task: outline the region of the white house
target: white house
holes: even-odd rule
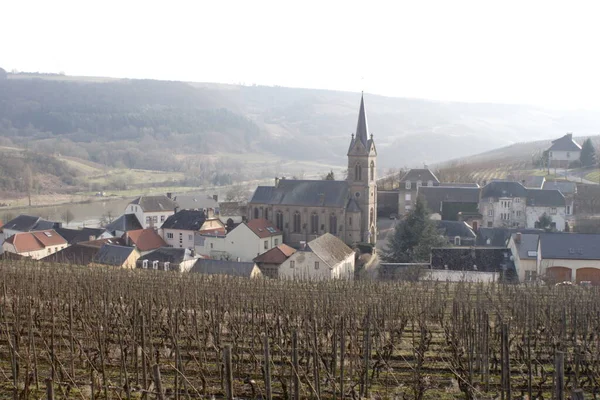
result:
[[[341,240],[335,236],[329,233],[325,234],[311,241],[284,261],[279,268],[279,279],[302,279],[317,280],[346,279],[350,280],[354,278],[355,260],[355,252]]]
[[[161,228],[163,237],[168,246],[172,247],[194,249],[195,247],[196,235],[223,236],[226,232],[225,226],[218,218],[206,213],[202,210],[189,210],[181,210],[166,219]]]
[[[553,141],[551,146],[548,150],[548,159],[549,167],[556,168],[568,168],[571,162],[579,160],[582,147],[578,143],[573,140],[572,133],[569,133],[562,137]]]
[[[174,214],[178,204],[165,195],[157,195],[155,196],[142,196],[135,199],[126,206],[125,214],[134,214],[137,218],[142,228],[160,228],[167,218]]]
[[[146,269],[150,269],[166,271],[189,272],[196,262],[198,258],[195,254],[194,251],[186,248],[176,248],[162,247],[144,255],[139,258],[136,263],[136,268]]]
[[[527,221],[526,228],[539,228],[538,222],[541,216],[545,214],[552,219],[551,227],[559,231],[565,230],[566,214],[566,201],[564,196],[559,190],[527,189],[527,198],[526,217]]]
[[[52,254],[62,249],[66,248],[68,244],[66,240],[53,230],[43,230],[45,231],[25,232],[19,232],[6,239],[2,245],[3,251],[8,253],[12,253],[31,258],[37,260]]]
[[[223,239],[222,248],[220,243],[219,248],[228,253],[230,259],[239,259],[241,261],[251,261],[259,255],[283,243],[283,234],[274,224],[263,218],[259,218],[240,224],[231,231]]]
[[[517,275],[520,282],[532,282],[538,280],[538,260],[539,234],[533,234],[516,232],[511,235],[507,246],[511,251]]]
[[[540,237],[538,252],[538,275],[551,283],[570,281],[577,283],[585,282],[595,286],[600,285],[600,234],[559,233],[542,233]]]

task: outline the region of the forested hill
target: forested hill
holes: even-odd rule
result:
[[[171,170],[180,168],[175,155],[189,154],[246,153],[261,154],[269,158],[318,161],[343,165],[350,134],[355,130],[360,94],[320,90],[139,80],[66,77],[55,75],[9,74],[6,79],[0,79],[0,145],[27,147],[32,150],[78,157],[109,166]],[[557,112],[528,106],[454,103],[385,97],[365,94],[370,129],[375,136],[381,167],[399,167],[438,162],[478,153],[517,142],[555,138],[569,131],[581,136],[597,134],[600,130],[600,116],[591,112]]]

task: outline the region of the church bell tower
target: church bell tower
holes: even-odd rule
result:
[[[376,182],[377,178],[376,172],[377,154],[372,134],[369,133],[364,102],[364,95],[361,95],[361,99],[356,132],[352,136],[347,155],[348,159],[348,171],[347,178],[350,190],[350,194],[360,209],[360,241],[375,244],[377,233],[377,186]]]

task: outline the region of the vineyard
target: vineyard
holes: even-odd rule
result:
[[[595,398],[600,391],[600,291],[595,288],[468,284],[348,281],[326,282],[302,282],[240,279],[156,271],[139,271],[61,266],[43,266],[4,262],[0,267],[0,397],[18,399],[140,399],[244,398],[311,399],[455,399],[568,398]]]

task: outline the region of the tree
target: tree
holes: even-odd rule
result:
[[[331,169],[323,178],[323,180],[335,180],[335,176],[333,171]]]
[[[583,167],[590,167],[596,165],[596,155],[594,147],[590,138],[587,138],[584,142],[582,148],[580,156],[580,162]]]
[[[412,262],[427,262],[430,258],[431,248],[445,246],[447,241],[442,237],[438,231],[434,221],[430,219],[430,213],[424,201],[421,197],[417,197],[414,208],[403,221],[399,222],[396,226],[392,236],[389,237],[387,245],[382,252],[382,259],[387,262],[399,262],[403,263]]]
[[[538,227],[547,231],[553,230],[552,229],[552,224],[553,222],[551,216],[550,216],[545,213],[544,213],[539,217],[538,222]]]
[[[67,209],[61,214],[61,217],[65,222],[68,227],[69,223],[73,221],[74,217],[74,216],[71,210]]]

